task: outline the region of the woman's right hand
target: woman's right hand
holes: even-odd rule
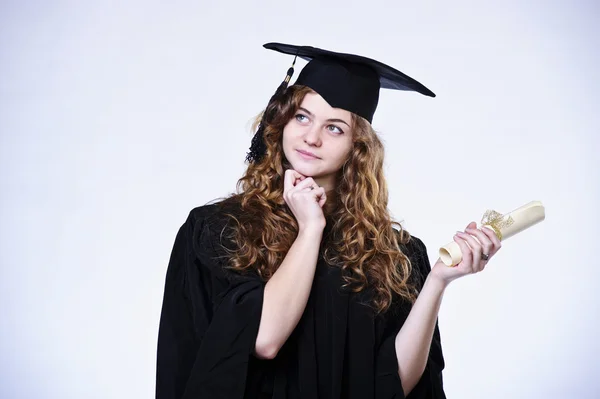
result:
[[[322,208],[326,201],[326,196],[325,189],[317,185],[311,177],[307,177],[292,169],[286,169],[284,177],[284,188],[283,197],[288,206],[297,220],[300,230],[307,228],[317,228],[324,229],[326,222]]]

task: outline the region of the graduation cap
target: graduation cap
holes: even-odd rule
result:
[[[306,86],[318,93],[330,106],[346,110],[362,117],[371,123],[378,103],[380,88],[409,91],[414,91],[432,97],[436,97],[434,93],[416,80],[393,68],[378,61],[362,56],[330,51],[308,46],[301,46],[277,43],[268,43],[263,46],[268,49],[302,58],[308,62],[294,84]],[[264,116],[252,141],[250,152],[247,157],[247,161],[260,160],[266,150],[263,139],[264,123]],[[294,62],[288,72],[286,77],[270,100],[270,103],[284,92],[294,71],[295,57]]]

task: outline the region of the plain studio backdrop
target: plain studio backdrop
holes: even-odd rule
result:
[[[445,383],[448,398],[596,398],[600,396],[598,320],[599,159],[599,6],[594,2],[425,2],[391,1],[215,2],[183,0],[174,2],[140,1],[3,1],[0,6],[0,165],[1,169],[0,398],[149,398],[154,395],[156,342],[165,274],[175,234],[192,208],[235,191],[252,135],[250,126],[283,78],[293,58],[261,48],[271,41],[313,46],[364,55],[385,62],[420,81],[438,95],[434,99],[411,92],[383,91],[373,125],[386,144],[386,172],[392,213],[412,233],[425,241],[433,264],[439,247],[489,208],[505,213],[535,199],[544,202],[547,220],[506,241],[484,272],[453,282],[447,290],[439,318],[446,364]]]

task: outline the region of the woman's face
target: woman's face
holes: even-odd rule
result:
[[[327,192],[335,187],[335,176],[346,160],[353,145],[352,134],[352,121],[350,112],[337,108],[333,108],[318,94],[313,92],[306,95],[294,117],[288,122],[283,131],[283,146],[284,154],[294,170],[308,177],[312,177],[318,185],[324,187]],[[305,155],[301,152],[311,153],[315,156]]]

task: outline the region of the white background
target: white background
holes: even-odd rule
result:
[[[307,45],[365,55],[390,64],[425,84],[438,95],[433,99],[415,93],[383,91],[373,125],[386,143],[386,167],[392,213],[427,244],[432,263],[437,257],[437,249],[488,208],[505,213],[535,199],[546,205],[546,220],[508,241],[483,273],[453,282],[446,294],[439,317],[446,361],[445,379],[448,398],[594,398],[600,396],[598,263],[600,142],[599,5],[592,1],[551,2],[495,1],[414,2],[402,1],[285,2],[129,1],[12,1],[0,2],[0,234],[0,398],[151,398],[154,394],[156,340],[166,266],[176,232],[192,208],[234,191],[251,138],[250,121],[260,112],[283,77],[293,58],[260,47],[270,41]]]

